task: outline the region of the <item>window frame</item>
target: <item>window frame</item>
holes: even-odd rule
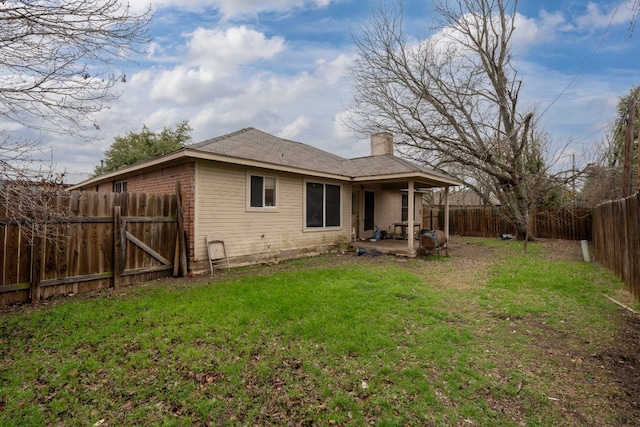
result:
[[[279,209],[278,199],[279,193],[279,181],[278,177],[272,174],[266,174],[253,171],[247,171],[246,176],[246,212],[277,212]],[[252,206],[253,198],[255,194],[253,186],[254,181],[253,177],[262,179],[261,190],[261,200],[262,206]],[[267,180],[273,180],[274,191],[273,200],[273,205],[266,205],[265,200],[267,199],[266,192],[266,185]]]
[[[127,191],[127,181],[125,180],[121,180],[119,181],[114,181],[113,184],[113,192],[116,193],[126,193]],[[118,188],[119,186],[119,190],[118,192]]]
[[[309,179],[304,181],[303,202],[303,229],[306,231],[316,231],[337,230],[342,228],[343,224],[343,186],[340,184]],[[309,225],[309,190],[309,184],[314,185],[322,186],[322,199],[320,202],[320,207],[322,210],[322,221],[321,225]],[[327,211],[329,205],[327,203],[327,187],[335,191],[337,188],[337,207],[334,207],[335,211],[331,212]],[[327,225],[328,220],[337,219],[338,224]],[[336,195],[334,192],[333,196],[334,200]]]
[[[408,193],[401,193],[401,222],[407,222],[409,217],[409,197]]]

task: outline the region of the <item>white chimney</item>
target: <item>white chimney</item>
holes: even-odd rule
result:
[[[388,132],[381,132],[370,135],[371,145],[371,156],[382,155],[393,155],[393,135]]]

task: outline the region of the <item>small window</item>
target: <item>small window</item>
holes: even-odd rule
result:
[[[276,207],[276,178],[272,177],[267,177],[255,175],[250,175],[250,187],[249,192],[250,202],[249,206],[252,208]]]
[[[272,207],[276,205],[276,182],[275,178],[267,177],[264,180],[264,206],[268,207]]]
[[[408,194],[403,193],[402,195],[401,216],[401,221],[405,222],[408,221]]]
[[[338,227],[341,225],[341,187],[336,185],[308,182],[306,185],[306,228]]]
[[[114,182],[113,187],[113,192],[119,193],[123,192],[127,192],[127,182],[125,181],[117,181],[119,182]]]

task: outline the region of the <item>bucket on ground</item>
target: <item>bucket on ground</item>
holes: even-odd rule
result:
[[[588,242],[587,240],[581,240],[581,246],[583,257],[584,262],[590,263],[591,261]]]

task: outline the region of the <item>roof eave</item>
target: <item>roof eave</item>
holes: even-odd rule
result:
[[[128,176],[141,171],[151,169],[157,166],[175,162],[186,159],[194,159],[219,162],[230,164],[278,171],[343,181],[351,181],[350,177],[343,175],[310,170],[284,165],[279,165],[271,163],[211,153],[204,151],[195,150],[188,148],[182,148],[180,150],[158,157],[144,161],[113,171],[100,175],[68,188],[71,191],[111,181]]]
[[[176,151],[160,156],[151,159],[145,160],[129,166],[102,174],[72,186],[67,189],[71,191],[77,190],[90,185],[98,185],[105,182],[109,182],[117,178],[130,175],[139,171],[148,169],[161,164],[171,163],[186,157],[186,148],[183,148]]]
[[[413,172],[407,172],[403,173],[388,174],[353,177],[352,181],[357,183],[385,181],[414,180],[424,182],[433,187],[440,187],[459,186],[463,184],[455,180],[435,176],[420,172],[419,173]]]
[[[334,173],[311,170],[282,164],[278,164],[208,152],[185,147],[171,153],[150,159],[113,171],[106,173],[69,187],[68,190],[76,190],[124,178],[138,172],[148,170],[161,165],[165,165],[190,159],[219,162],[229,164],[277,171],[321,178],[357,183],[408,180],[415,180],[426,184],[430,187],[440,187],[459,186],[463,184],[455,180],[418,171],[410,171],[399,173],[387,173],[364,176],[350,176]]]
[[[345,181],[349,181],[350,177],[344,175],[326,172],[316,171],[297,167],[289,166],[285,164],[277,164],[255,160],[235,157],[231,156],[211,153],[204,151],[190,150],[190,157],[201,160],[213,161],[230,164],[263,169],[270,169],[276,171],[324,178]]]

